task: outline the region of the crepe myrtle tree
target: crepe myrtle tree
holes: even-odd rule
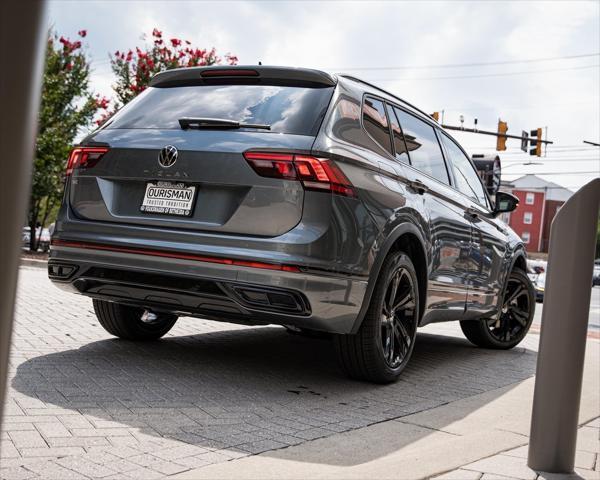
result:
[[[72,40],[50,31],[48,34],[37,135],[35,146],[35,155],[32,184],[28,215],[28,222],[30,229],[30,250],[37,250],[40,235],[35,235],[38,226],[42,229],[55,213],[63,192],[65,165],[71,148],[77,136],[93,126],[94,117],[109,106],[109,100],[94,94],[89,87],[90,68],[89,61],[83,49],[82,40],[87,34],[86,30],[79,30],[77,40]]]
[[[233,54],[226,54],[222,57],[218,56],[215,48],[205,49],[192,46],[191,42],[177,38],[164,39],[162,31],[154,28],[151,35],[152,44],[143,48],[138,47],[124,51],[116,51],[110,58],[112,70],[116,77],[116,82],[113,86],[116,96],[117,102],[111,112],[107,112],[103,118],[99,119],[98,124],[102,123],[118,109],[147,88],[152,77],[157,73],[164,70],[176,68],[199,66],[207,66],[224,62],[229,65],[236,65],[239,59]]]

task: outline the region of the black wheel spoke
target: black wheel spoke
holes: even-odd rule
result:
[[[514,292],[511,293],[506,300],[505,299],[504,305],[508,305],[516,299],[522,295],[527,293],[523,286],[519,283],[517,287]]]
[[[504,342],[510,342],[526,328],[530,319],[531,311],[529,287],[521,279],[512,277],[509,281],[502,305],[502,309],[497,318],[488,320],[487,324],[492,335],[498,340]]]
[[[398,342],[402,347],[401,351],[403,356],[409,351],[410,346],[411,342],[411,338],[405,327],[398,318],[394,323],[394,332],[396,339],[397,337]]]
[[[410,303],[413,299],[412,291],[408,291],[399,299],[395,301],[397,302],[393,305],[392,310],[395,312],[405,307],[411,306]]]
[[[398,368],[410,353],[416,328],[416,319],[417,311],[415,302],[416,296],[415,285],[409,272],[404,268],[400,268],[389,277],[382,307],[381,322],[381,341],[384,360],[389,367]]]
[[[386,335],[388,348],[387,355],[387,359],[390,364],[393,363],[394,359],[394,339],[393,332],[391,326],[387,326],[389,327],[386,330]]]
[[[522,326],[526,326],[529,314],[523,310],[522,310],[517,307],[511,307],[510,311],[514,319]]]
[[[391,283],[390,292],[386,306],[388,311],[388,315],[392,313],[393,307],[397,293],[399,282],[400,284],[400,271],[393,276]]]

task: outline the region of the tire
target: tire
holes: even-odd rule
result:
[[[150,321],[142,319],[146,310],[142,308],[125,305],[117,303],[94,299],[93,302],[94,310],[99,322],[106,331],[112,335],[123,339],[132,340],[155,340],[165,335],[174,325],[178,317],[175,315],[163,313],[151,314],[157,317]]]
[[[335,349],[339,364],[344,372],[352,378],[379,383],[387,383],[395,381],[407,365],[413,352],[419,315],[419,298],[418,283],[414,265],[408,256],[402,252],[394,252],[387,257],[377,280],[365,317],[357,334],[343,335],[334,335]],[[394,292],[392,281],[400,276]],[[399,305],[396,309],[393,304]]]
[[[491,349],[511,349],[520,343],[526,335],[531,325],[535,313],[536,297],[534,288],[526,273],[519,269],[514,269],[510,274],[505,291],[501,311],[493,319],[461,321],[460,326],[466,338],[472,343],[479,347]],[[518,284],[523,291],[514,300],[507,302],[518,291],[514,289]],[[526,316],[522,315],[526,308]]]

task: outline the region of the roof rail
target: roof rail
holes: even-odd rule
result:
[[[380,91],[394,98],[418,112],[425,116],[430,120],[432,120],[431,115],[427,113],[403,99],[375,85],[354,76],[345,74],[341,74],[338,76],[345,78],[358,82]]]

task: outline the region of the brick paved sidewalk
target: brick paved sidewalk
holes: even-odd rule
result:
[[[112,339],[97,323],[89,299],[62,292],[48,282],[44,269],[22,267],[18,295],[17,321],[13,338],[8,396],[0,444],[0,475],[1,479],[132,478],[158,478],[206,465],[293,445],[404,416],[518,382],[534,374],[537,336],[529,336],[521,347],[508,351],[492,351],[473,348],[460,334],[455,324],[427,327],[418,337],[413,360],[397,384],[382,386],[348,380],[338,371],[330,342],[325,339],[310,339],[291,335],[276,327],[248,328],[184,317],[163,340],[141,344]]]

